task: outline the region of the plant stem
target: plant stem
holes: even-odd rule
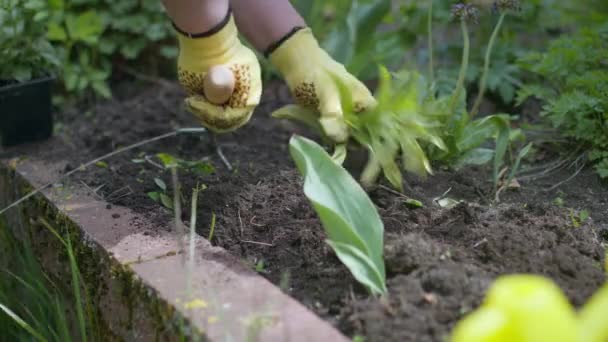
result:
[[[469,60],[470,44],[468,30],[467,25],[465,20],[461,20],[461,27],[463,38],[464,44],[461,65],[459,76],[454,92],[450,101],[449,110],[450,108],[450,115],[454,114],[455,107],[458,100],[462,92],[464,87],[464,83],[468,67]]]
[[[191,206],[190,231],[189,242],[188,265],[187,270],[187,296],[188,300],[192,300],[192,276],[194,268],[195,260],[195,233],[197,213],[197,204],[199,189],[198,184],[197,187],[193,189],[192,195]]]
[[[480,80],[479,87],[479,92],[473,107],[471,111],[471,117],[474,117],[478,112],[482,101],[485,94],[486,87],[487,77],[489,71],[491,56],[494,44],[500,30],[502,26],[506,13],[501,13],[499,20],[495,27],[488,44],[486,51],[484,62],[484,66],[482,76]]]
[[[430,2],[427,21],[427,32],[428,40],[429,62],[428,66],[429,70],[429,81],[431,85],[434,83],[434,60],[433,37],[432,25],[433,15],[433,4],[434,0],[429,0]]]
[[[66,173],[53,181],[46,184],[38,188],[14,202],[0,211],[0,215],[4,213],[8,210],[22,203],[33,196],[50,187],[54,184],[67,178],[77,172],[83,170],[92,165],[121,153],[131,150],[144,145],[181,134],[193,134],[206,132],[205,128],[183,128],[185,129],[180,129],[138,142],[128,146],[118,149],[100,157],[92,160]]]

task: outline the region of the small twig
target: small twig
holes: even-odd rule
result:
[[[178,178],[177,167],[171,167],[172,180],[173,188],[173,206],[174,212],[175,230],[175,234],[178,244],[180,252],[185,250],[184,246],[183,239],[186,233],[186,228],[181,220],[181,214],[180,187]],[[182,254],[182,263],[186,264],[185,263],[185,255]]]
[[[162,165],[152,160],[151,156],[147,155],[145,155],[144,158],[145,161],[154,166],[162,170],[165,170],[165,167]]]
[[[257,216],[254,216],[251,218],[249,223],[254,226],[259,227],[264,227],[264,225],[255,223],[253,222],[256,217]]]
[[[195,241],[196,233],[195,233],[197,214],[197,204],[199,189],[198,184],[197,187],[193,189],[192,195],[191,206],[190,232],[189,241],[189,251],[188,258],[189,256],[187,271],[187,297],[191,300],[192,290],[192,276],[194,268],[195,262]]]
[[[473,248],[476,248],[483,244],[488,242],[487,238],[483,238],[483,239],[473,245]]]
[[[216,153],[220,158],[229,172],[232,172],[233,168],[231,164],[225,156],[223,152],[221,147],[217,141],[217,137],[215,133],[211,134],[212,139],[212,143],[215,147]]]
[[[132,188],[131,190],[130,186],[124,186],[112,192],[106,196],[106,199],[116,199],[121,198],[128,195],[133,193]],[[127,190],[127,192],[123,194],[120,193],[124,190]],[[116,194],[120,194],[120,196],[116,196]]]
[[[240,213],[240,209],[237,210],[237,215],[239,220],[240,226],[240,235],[242,239],[243,235],[244,232],[242,219]]]
[[[92,160],[79,166],[79,167],[71,170],[53,181],[46,184],[36,189],[12,203],[8,206],[0,210],[0,215],[4,213],[8,210],[22,203],[38,193],[67,178],[79,171],[85,170],[86,168],[95,164],[101,161],[122,153],[139,147],[147,144],[171,137],[177,136],[179,134],[199,133],[206,132],[206,129],[202,128],[183,128],[185,129],[180,129],[138,142],[128,146],[118,149],[100,157]]]
[[[377,186],[379,188],[397,196],[402,197],[407,199],[411,199],[410,198],[402,193],[399,192],[388,187],[384,185],[381,184]]]
[[[248,240],[240,240],[240,242],[245,243],[255,244],[260,245],[274,247],[274,244],[267,243],[263,242],[252,241]]]
[[[92,188],[85,183],[85,182],[81,180],[81,184],[88,190],[97,198],[101,200],[104,200],[104,198],[100,195],[97,193],[97,190]],[[103,186],[103,185],[97,188],[97,189],[101,189],[99,188]]]
[[[571,176],[564,180],[559,182],[556,184],[548,188],[542,191],[549,192],[572,180],[573,179],[583,170],[586,165],[586,163],[583,163],[575,172],[575,173],[571,175]]]

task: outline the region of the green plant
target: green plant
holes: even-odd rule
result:
[[[343,85],[336,81],[340,92],[345,121],[348,125],[351,136],[355,141],[369,150],[370,155],[369,160],[361,176],[361,181],[364,186],[371,186],[382,172],[392,186],[399,190],[402,190],[402,175],[396,159],[401,156],[403,169],[423,176],[431,171],[430,164],[418,140],[425,141],[439,148],[444,148],[443,142],[434,132],[436,124],[424,116],[422,108],[426,94],[423,77],[416,73],[404,70],[391,76],[385,67],[380,67],[380,83],[376,96],[379,105],[360,113],[355,113],[350,95]],[[322,130],[317,121],[318,115],[315,111],[295,105],[290,105],[273,112],[274,117],[296,120],[305,123],[323,136]],[[340,163],[346,158],[346,146],[338,146],[333,158]]]
[[[440,149],[430,146],[428,150],[430,159],[457,168],[467,165],[483,165],[493,160],[493,170],[492,177],[495,191],[497,194],[502,169],[503,169],[511,141],[522,137],[520,130],[511,130],[511,117],[506,114],[496,114],[473,120],[473,115],[466,110],[466,98],[465,79],[469,65],[470,49],[470,42],[467,21],[477,21],[478,12],[473,5],[458,4],[453,7],[453,16],[459,20],[463,39],[463,47],[458,80],[451,94],[436,96],[432,90],[428,92],[429,96],[425,100],[423,115],[434,117],[439,124],[438,134],[445,143],[446,148]],[[514,165],[519,168],[520,160],[529,152],[530,146],[521,151]],[[487,147],[486,143],[490,140],[494,140],[494,148]],[[515,170],[510,173],[511,179]]]
[[[194,161],[187,161],[176,157],[166,153],[159,153],[155,156],[163,163],[161,167],[165,170],[170,170],[174,169],[187,171],[199,176],[204,176],[215,172],[213,165],[208,161],[204,160]],[[148,197],[155,201],[160,203],[168,209],[174,209],[174,202],[168,192],[167,184],[160,178],[153,178],[154,182],[159,190],[160,191],[152,191],[147,193]],[[134,163],[142,163],[146,161],[145,159],[134,159]],[[207,187],[204,185],[197,187],[197,192],[203,190]]]
[[[171,44],[164,44],[170,36],[171,29],[170,22],[165,15],[160,2],[129,0],[117,2],[106,0],[82,0],[76,1],[54,0],[46,2],[39,0],[28,0],[44,3],[44,7],[39,8],[39,15],[49,18],[48,37],[60,51],[63,68],[61,75],[66,93],[81,96],[91,91],[103,97],[110,97],[111,93],[107,82],[115,66],[113,62],[118,59],[130,61],[139,58],[147,47],[151,53],[146,61],[154,64],[159,55],[171,58],[176,57],[176,48]]]
[[[167,191],[167,185],[162,179],[158,178],[154,178],[154,182],[160,191],[156,191],[148,192],[147,195],[153,200],[160,203],[168,209],[173,209],[173,201],[169,195]]]
[[[493,48],[499,32],[502,27],[505,17],[509,11],[515,11],[520,9],[518,0],[500,0],[494,2],[495,10],[500,12],[500,16],[489,40],[485,53],[483,70],[480,78],[478,90],[479,92],[471,111],[471,116],[473,117],[477,115],[486,90],[486,86],[488,79],[488,75],[490,68],[490,64]],[[508,102],[513,98],[512,91],[509,95]]]
[[[37,1],[31,0],[0,0],[0,62],[0,84],[11,81],[24,82],[36,77],[47,76],[55,71],[60,64],[59,59],[55,50],[46,37],[47,18],[43,13],[39,12],[40,8],[45,6],[45,2],[41,0]]]
[[[68,256],[71,278],[71,288],[65,285],[61,279],[54,280],[42,270],[41,266],[35,256],[28,240],[21,241],[16,239],[5,229],[0,229],[0,240],[3,244],[3,253],[8,259],[2,259],[0,271],[0,327],[3,339],[12,340],[63,341],[74,341],[101,340],[88,293],[79,270],[72,243],[69,237],[64,239],[60,234],[45,221],[41,221],[42,225],[62,243]],[[73,323],[77,324],[77,331],[73,330]]]
[[[573,140],[587,149],[589,158],[594,164],[596,170],[602,178],[608,177],[608,97],[608,74],[606,62],[608,58],[608,24],[598,28],[583,28],[576,33],[563,36],[551,42],[547,52],[530,52],[519,61],[524,69],[539,76],[535,82],[525,85],[518,94],[518,104],[530,97],[536,97],[545,103],[541,114],[560,132]]]
[[[290,141],[290,152],[299,170],[304,177],[304,192],[319,216],[328,237],[326,241],[335,252],[340,261],[349,269],[353,276],[373,294],[386,294],[385,273],[383,257],[383,235],[384,227],[376,208],[365,192],[346,170],[338,164],[316,143],[305,138],[295,136]]]

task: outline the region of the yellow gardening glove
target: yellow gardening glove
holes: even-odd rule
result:
[[[300,105],[317,110],[321,116],[319,121],[328,137],[338,143],[345,142],[348,138],[348,128],[343,119],[343,109],[341,103],[340,93],[336,79],[343,83],[351,93],[355,111],[361,111],[374,106],[376,102],[367,87],[347,71],[344,66],[331,58],[319,45],[309,28],[304,28],[297,31],[270,54],[270,59],[272,63],[283,75],[296,101]]]
[[[242,126],[248,122],[255,107],[259,104],[262,88],[260,66],[255,54],[241,43],[238,37],[237,29],[233,17],[229,15],[226,24],[216,32],[202,37],[191,37],[178,32],[179,49],[178,64],[178,75],[179,81],[188,93],[189,97],[185,100],[186,106],[200,121],[202,125],[215,132],[226,132],[234,130]],[[235,81],[233,94],[223,105],[217,105],[209,102],[204,93],[203,87],[205,76],[210,68],[218,65],[224,65],[232,71]]]

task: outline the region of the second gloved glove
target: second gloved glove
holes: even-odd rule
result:
[[[319,121],[327,136],[338,143],[345,142],[348,138],[348,128],[343,119],[343,110],[337,80],[344,85],[351,94],[355,110],[360,111],[375,106],[376,102],[367,87],[347,71],[344,66],[333,59],[321,48],[309,28],[303,28],[296,31],[277,47],[270,52],[270,59],[272,63],[283,75],[297,103],[319,111],[321,116]]]

